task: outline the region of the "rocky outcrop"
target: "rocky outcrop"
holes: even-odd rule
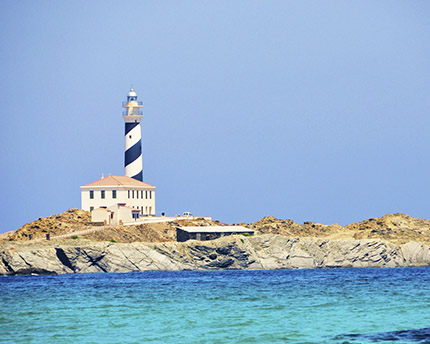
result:
[[[362,239],[329,240],[314,238],[297,238],[266,234],[253,237],[234,236],[221,238],[213,241],[190,241],[183,243],[172,242],[158,243],[121,243],[76,241],[25,243],[5,243],[0,246],[0,274],[48,274],[102,272],[123,272],[157,270],[271,269],[293,268],[381,267],[412,266],[424,266],[430,264],[430,246],[414,242],[398,245],[386,241]]]
[[[62,213],[40,218],[24,225],[16,230],[5,233],[0,233],[0,242],[13,241],[27,241],[32,240],[45,239],[48,233],[52,239],[59,236],[75,236],[93,241],[113,241],[121,243],[146,242],[159,242],[176,241],[176,226],[202,226],[225,225],[218,221],[214,221],[203,218],[194,218],[171,221],[137,224],[139,225],[115,226],[103,227],[97,224],[91,222],[91,213],[80,209],[70,209]]]
[[[291,220],[283,220],[268,216],[246,226],[255,231],[255,234],[278,234],[290,237],[310,237],[326,239],[361,239],[386,240],[398,244],[402,244],[413,241],[420,242],[430,245],[430,220],[415,218],[405,214],[398,213],[396,214],[387,214],[382,217],[371,218],[363,221],[341,226],[337,224],[329,225],[307,221],[302,224],[298,224]]]
[[[96,242],[112,241],[120,243],[149,242],[163,242],[176,241],[176,226],[213,226],[226,225],[216,220],[214,221],[202,218],[142,224],[129,226],[106,227],[96,226],[90,222],[90,213],[79,209],[70,209],[62,213],[39,219],[29,223],[14,231],[0,234],[0,243],[10,241],[26,241],[44,239],[48,233],[51,238],[59,237],[72,236]],[[333,239],[356,239],[385,240],[399,245],[414,241],[430,245],[430,220],[415,218],[405,214],[397,213],[373,218],[343,226],[337,224],[327,225],[309,221],[299,224],[290,219],[284,220],[269,216],[263,218],[256,222],[248,224],[242,223],[238,224],[254,230],[256,235],[270,234],[275,235],[282,235],[286,237]]]
[[[62,213],[53,215],[46,217],[41,217],[37,220],[31,222],[24,225],[19,229],[6,233],[0,235],[0,240],[11,240],[15,241],[22,240],[29,240],[29,237],[36,238],[44,238],[47,233],[48,233],[52,236],[66,233],[82,227],[88,226],[91,220],[91,216],[90,212],[79,209],[70,209]]]

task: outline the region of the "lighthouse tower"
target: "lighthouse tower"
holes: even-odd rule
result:
[[[142,108],[143,102],[137,100],[137,95],[132,87],[129,93],[128,92],[127,101],[122,105],[125,109],[123,116],[125,123],[125,175],[140,181],[143,181],[143,164],[141,142],[141,127],[140,122],[143,116],[140,109]]]

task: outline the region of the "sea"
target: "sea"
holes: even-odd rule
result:
[[[430,343],[430,267],[411,268],[361,268],[339,269],[187,271],[122,273],[102,273],[26,276],[0,276],[0,343],[247,343]]]

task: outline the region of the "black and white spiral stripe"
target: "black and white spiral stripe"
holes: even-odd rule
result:
[[[136,122],[126,122],[125,125],[125,175],[143,182],[143,164],[141,142],[141,128],[140,123]]]

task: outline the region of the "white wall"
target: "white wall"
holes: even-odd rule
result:
[[[136,188],[114,187],[93,187],[95,188],[81,189],[81,208],[84,210],[90,211],[91,207],[95,209],[102,207],[109,207],[118,203],[124,203],[128,206],[134,208],[143,209],[143,215],[151,215],[155,216],[155,190],[147,188]],[[112,190],[117,190],[117,199],[112,198]],[[94,190],[94,198],[90,200],[90,190]],[[105,190],[105,198],[101,199],[101,190]],[[152,199],[149,198],[149,191],[152,195]],[[143,200],[141,197],[141,191],[143,191]],[[130,191],[130,198],[128,198],[128,191]],[[148,199],[145,198],[147,191]],[[137,193],[139,193],[139,198],[137,198]],[[134,198],[132,198],[133,194],[134,190]]]
[[[111,221],[110,216],[111,212],[104,208],[95,208],[91,213],[91,221],[94,222],[102,222],[106,225],[109,225]]]
[[[113,218],[111,222],[112,225],[120,225],[121,220],[123,224],[126,223],[133,221],[131,209],[129,207],[119,206],[116,204],[109,208],[114,212]]]

